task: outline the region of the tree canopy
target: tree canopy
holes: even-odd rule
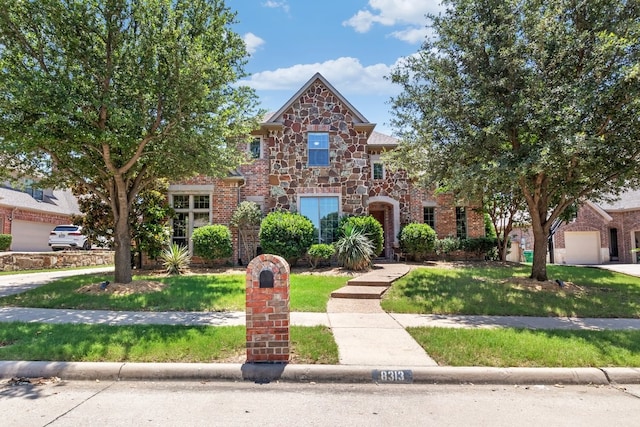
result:
[[[640,148],[640,5],[636,0],[557,0],[445,0],[446,11],[442,15],[428,17],[433,36],[427,39],[420,50],[392,73],[391,79],[402,86],[403,92],[392,100],[393,122],[402,141],[400,160],[410,171],[462,194],[469,188],[483,186],[489,191],[495,188],[502,192],[512,186],[524,197],[535,238],[532,278],[546,280],[546,245],[551,226],[567,208],[587,198],[593,200],[615,195],[626,186],[637,185],[639,180]]]
[[[239,164],[241,157],[234,141],[247,137],[260,114],[253,91],[236,83],[244,75],[243,68],[247,52],[242,39],[229,28],[236,16],[220,0],[0,0],[0,158],[6,157],[12,160],[8,167],[41,170],[50,182],[60,186],[83,185],[110,205],[114,219],[114,244],[116,252],[116,282],[131,282],[129,212],[139,192],[159,178],[175,180],[199,173],[214,176],[223,175]]]

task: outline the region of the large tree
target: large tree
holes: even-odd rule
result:
[[[394,124],[399,130],[409,167],[419,165],[423,173],[450,188],[464,191],[465,183],[509,181],[515,183],[525,200],[535,238],[532,278],[546,281],[546,247],[551,226],[567,208],[586,198],[593,200],[616,193],[625,186],[638,184],[640,151],[640,3],[636,0],[445,0],[446,11],[442,15],[428,17],[432,33],[419,52],[392,73],[391,80],[403,86],[403,92],[393,99]]]
[[[175,180],[199,173],[215,176],[226,173],[238,164],[241,156],[232,142],[245,136],[255,126],[256,100],[253,91],[236,83],[244,75],[246,48],[241,38],[230,29],[236,16],[219,0],[0,0],[0,157],[7,155],[22,168],[26,164],[45,173],[51,183],[69,186],[80,183],[102,198],[110,206],[114,220],[115,281],[126,283],[131,282],[129,211],[139,192],[158,178]]]

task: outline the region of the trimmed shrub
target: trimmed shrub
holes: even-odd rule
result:
[[[12,235],[8,234],[0,234],[0,251],[7,251],[9,248],[11,244],[12,240]]]
[[[292,267],[296,263],[298,259],[304,256],[313,242],[314,226],[312,222],[306,217],[296,213],[284,212],[271,212],[262,221],[259,233],[260,245],[263,253],[267,253],[277,255],[286,259]]]
[[[460,249],[460,239],[453,237],[447,237],[442,239],[437,239],[435,243],[435,250],[436,254],[441,255],[447,255],[451,253]]]
[[[316,269],[315,268],[322,263],[329,261],[336,251],[334,246],[329,244],[313,244],[307,252],[307,256],[312,268]]]
[[[373,217],[369,215],[370,216],[345,216],[340,219],[338,237],[340,238],[346,236],[345,231],[348,225],[354,227],[362,232],[373,244],[374,255],[380,254],[383,248],[384,242],[384,233],[382,225]]]
[[[436,241],[436,233],[428,224],[418,223],[412,223],[405,226],[402,230],[399,237],[399,242],[402,250],[417,260],[424,258],[426,255],[434,250]]]
[[[349,224],[343,229],[344,236],[338,240],[335,244],[338,261],[347,269],[357,271],[368,270],[371,266],[371,260],[375,255],[373,242],[365,235],[363,231]]]
[[[459,248],[467,252],[475,254],[476,257],[480,258],[484,258],[488,256],[497,250],[497,239],[490,237],[481,237],[477,238],[469,238],[461,240]]]
[[[168,274],[181,274],[183,270],[187,268],[190,262],[190,259],[188,247],[173,243],[168,248],[164,250],[160,256],[160,258]]]
[[[194,253],[193,254],[210,260],[227,258],[233,255],[233,251],[231,233],[228,227],[224,225],[217,224],[200,227],[194,230],[192,237]]]

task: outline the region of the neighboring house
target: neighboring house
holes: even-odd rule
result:
[[[173,221],[173,241],[187,245],[194,228],[210,223],[229,224],[232,213],[241,201],[252,201],[260,205],[264,213],[279,210],[298,212],[308,217],[318,229],[318,242],[331,243],[339,217],[347,214],[358,215],[370,214],[383,225],[385,244],[382,256],[391,259],[402,226],[412,222],[425,222],[431,225],[439,236],[480,237],[484,235],[483,215],[465,206],[457,206],[451,194],[435,195],[412,183],[403,171],[386,170],[380,154],[397,146],[397,139],[374,131],[375,124],[370,122],[353,106],[320,74],[316,74],[279,110],[268,117],[254,133],[254,139],[246,149],[254,162],[239,168],[237,172],[224,179],[215,179],[202,176],[169,185],[169,200],[177,215]]]
[[[80,213],[76,199],[69,190],[55,190],[38,188],[36,184],[29,179],[13,186],[8,182],[0,183],[0,233],[12,235],[12,243],[10,249],[14,251],[50,251],[48,244],[49,234],[57,224],[67,224],[71,222],[71,216]]]
[[[597,264],[610,262],[631,263],[638,263],[640,252],[633,251],[640,247],[640,190],[623,192],[618,201],[610,203],[597,203],[587,202],[579,208],[577,218],[573,221],[560,227],[554,237],[554,248],[555,262],[559,264]]]

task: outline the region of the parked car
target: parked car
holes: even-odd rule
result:
[[[50,233],[48,243],[49,245],[54,251],[66,249],[65,248],[91,250],[91,243],[89,239],[82,234],[82,227],[75,225],[57,225]]]

